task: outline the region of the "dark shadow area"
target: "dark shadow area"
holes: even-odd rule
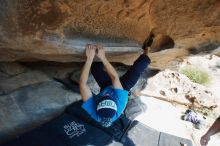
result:
[[[199,54],[208,54],[210,53],[219,47],[220,44],[217,42],[209,42],[211,43],[206,43],[200,44],[200,45],[196,47],[192,47],[188,48],[189,55],[190,54],[194,55]]]
[[[138,116],[143,113],[146,112],[147,108],[147,105],[142,102],[139,96],[137,96],[133,94],[132,93],[129,97],[129,98],[128,102],[124,111],[125,116],[131,120],[133,120]]]
[[[147,68],[148,69],[144,69],[146,70],[144,71],[136,84],[132,89],[132,91],[138,90],[139,91],[145,88],[147,84],[148,79],[154,76],[159,72],[161,71],[159,69]]]
[[[156,75],[156,74],[160,72],[160,70],[158,69],[148,68],[148,70],[147,68],[143,74],[142,73],[143,78],[147,79],[152,77]]]
[[[154,32],[150,32],[149,36],[147,37],[142,46],[142,48],[143,50],[148,47],[150,47],[152,48],[148,51],[152,53],[153,53],[168,49],[173,48],[175,44],[174,40],[168,35],[164,35],[160,34],[155,36],[153,33]]]
[[[80,94],[79,84],[76,82],[70,79],[71,76],[69,76],[69,78],[60,79],[58,78],[52,78],[56,81],[62,83],[67,90],[70,90],[79,94]]]

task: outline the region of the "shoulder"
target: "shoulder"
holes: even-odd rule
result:
[[[96,109],[96,99],[95,101],[94,97],[92,97],[90,98],[82,104],[82,108],[95,120],[99,122],[100,122],[101,119],[100,118],[97,114]]]
[[[128,96],[129,92],[127,90],[121,89],[114,89],[114,91],[118,94],[120,94],[124,96]]]
[[[82,105],[82,108],[85,109],[92,108],[90,107],[94,106],[95,103],[94,98],[92,95],[89,99],[88,97],[88,100],[84,101]]]
[[[126,104],[128,100],[128,96],[129,92],[125,90],[121,89],[114,89],[115,95],[114,93],[116,101],[121,104],[124,103]]]

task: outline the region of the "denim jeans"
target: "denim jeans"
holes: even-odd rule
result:
[[[149,57],[144,54],[143,54],[139,56],[139,57],[134,63],[123,76],[120,77],[120,80],[122,85],[125,90],[130,91],[130,89],[134,86],[145,69],[150,63],[151,62]],[[100,86],[101,90],[107,86],[112,84],[109,75],[104,71],[104,67],[103,63],[99,62],[95,62],[92,64],[91,71],[91,72],[99,86]]]

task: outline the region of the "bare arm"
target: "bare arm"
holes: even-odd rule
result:
[[[97,47],[98,51],[97,55],[100,60],[101,60],[105,67],[107,72],[111,79],[113,87],[119,89],[123,89],[123,88],[119,79],[119,78],[118,74],[114,68],[107,59],[105,55],[105,52],[103,47],[99,45]]]
[[[217,119],[209,129],[206,133],[206,134],[202,136],[200,142],[202,146],[206,146],[207,145],[209,140],[210,140],[210,137],[214,135],[219,132],[220,132],[220,121]]]
[[[82,97],[82,99],[84,102],[89,99],[92,95],[92,93],[88,85],[87,86],[87,82],[91,65],[92,64],[95,53],[95,49],[96,49],[95,47],[91,45],[87,45],[86,48],[86,53],[87,59],[82,69],[80,77],[80,84],[79,82],[80,88],[80,93]]]

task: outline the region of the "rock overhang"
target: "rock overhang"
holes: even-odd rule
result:
[[[172,37],[176,43],[175,48],[173,48],[156,53],[148,54],[152,59],[152,66],[159,68],[163,67],[170,62],[174,62],[181,59],[186,56],[202,53],[211,53],[219,55],[218,47],[220,40],[220,24],[219,19],[220,13],[219,8],[220,4],[218,0],[210,1],[177,1],[169,0],[165,2],[161,0],[156,0],[118,1],[98,1],[94,0],[90,1],[57,1],[40,0],[36,1],[28,0],[15,1],[11,0],[3,0],[0,5],[0,31],[0,61],[37,61],[42,60],[60,62],[80,62],[85,60],[83,53],[85,44],[90,43],[101,43],[106,47],[108,59],[112,62],[121,62],[127,64],[131,64],[140,53],[142,44],[149,34],[154,28],[156,34],[166,34]]]

